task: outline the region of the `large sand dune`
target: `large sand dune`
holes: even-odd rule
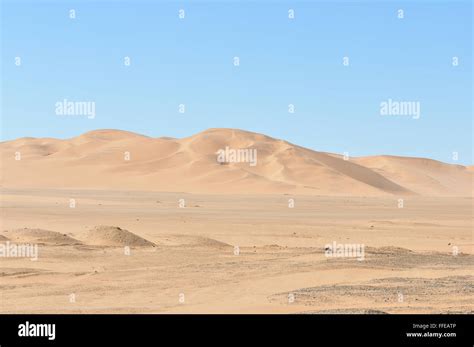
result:
[[[234,129],[210,129],[193,136],[181,139],[165,138],[152,138],[130,132],[115,130],[95,130],[67,140],[47,138],[24,138],[0,143],[2,182],[2,187],[57,188],[175,191],[199,193],[277,193],[361,196],[394,195],[472,196],[472,168],[444,163],[428,159],[379,156],[345,159],[341,156],[315,151],[260,134]],[[253,166],[246,162],[221,164],[217,162],[217,151],[227,147],[234,149],[257,149],[257,165]],[[21,155],[21,160],[15,160],[15,155]],[[125,160],[128,152],[130,160]]]

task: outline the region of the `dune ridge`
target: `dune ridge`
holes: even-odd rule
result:
[[[220,129],[212,128],[181,140],[167,137],[153,138],[127,131],[106,129],[91,131],[69,139],[37,138],[21,138],[0,143],[2,188],[66,188],[91,189],[141,190],[200,193],[258,193],[365,196],[393,195],[458,196],[472,196],[474,171],[471,166],[453,165],[429,159],[391,156],[374,156],[345,159],[339,155],[312,150],[261,134],[235,129]],[[257,149],[257,165],[253,166],[246,162],[233,162],[222,164],[217,161],[217,151],[227,147],[233,149]],[[14,158],[19,152],[21,160]]]

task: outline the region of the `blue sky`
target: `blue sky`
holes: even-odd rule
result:
[[[212,127],[238,128],[266,134],[317,150],[341,153],[348,151],[351,156],[386,154],[425,157],[453,163],[452,151],[460,153],[457,163],[472,164],[472,2],[434,1],[387,2],[373,1],[328,2],[312,1],[74,1],[24,1],[2,0],[2,49],[1,53],[2,75],[2,141],[26,136],[69,138],[93,129],[110,128],[128,130],[152,136],[184,137]],[[55,113],[55,103],[64,99],[75,101],[95,101],[96,116],[93,120],[83,116],[60,116]],[[420,102],[421,118],[380,115],[380,103],[387,100]],[[288,9],[295,9],[295,19],[288,19]],[[397,18],[397,9],[404,9],[404,19]],[[131,57],[131,66],[124,66],[124,56]],[[288,113],[288,104],[295,104],[295,114]],[[234,56],[240,57],[240,67],[233,66]],[[76,19],[69,18],[69,9],[76,10]],[[178,112],[178,104],[185,104],[185,114]],[[185,19],[178,18],[179,9],[185,9]],[[459,66],[453,66],[452,57],[459,57]],[[349,57],[349,66],[342,65],[344,56]],[[21,57],[21,66],[15,66],[15,57]]]

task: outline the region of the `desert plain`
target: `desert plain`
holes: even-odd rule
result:
[[[38,260],[21,257],[0,257],[0,311],[5,313],[472,313],[474,308],[472,167],[442,163],[431,159],[384,156],[354,158],[314,151],[262,135],[233,129],[212,129],[184,139],[152,138],[128,132],[109,130],[95,131],[67,140],[24,138],[1,143],[1,198],[0,243],[38,245]],[[258,149],[257,164],[216,162],[216,151],[225,147]],[[327,256],[327,244],[363,245],[363,258]]]

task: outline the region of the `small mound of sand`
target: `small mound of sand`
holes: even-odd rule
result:
[[[48,245],[80,245],[81,242],[65,234],[54,231],[32,228],[22,228],[24,229],[5,230],[0,236],[2,236],[7,240],[18,243],[30,243]]]
[[[138,247],[155,247],[155,244],[133,233],[115,226],[97,226],[83,234],[82,240],[87,244],[92,245],[117,247],[121,246]]]
[[[231,245],[214,239],[202,236],[196,236],[176,234],[170,234],[172,235],[167,235],[161,239],[161,243],[168,246],[178,246],[199,247],[219,249],[224,248],[234,248]]]
[[[0,234],[0,242],[3,241],[7,241],[10,240],[6,237]]]
[[[232,247],[232,246],[228,244],[211,238],[198,236],[196,239],[196,245],[205,247],[216,248],[225,248]]]

